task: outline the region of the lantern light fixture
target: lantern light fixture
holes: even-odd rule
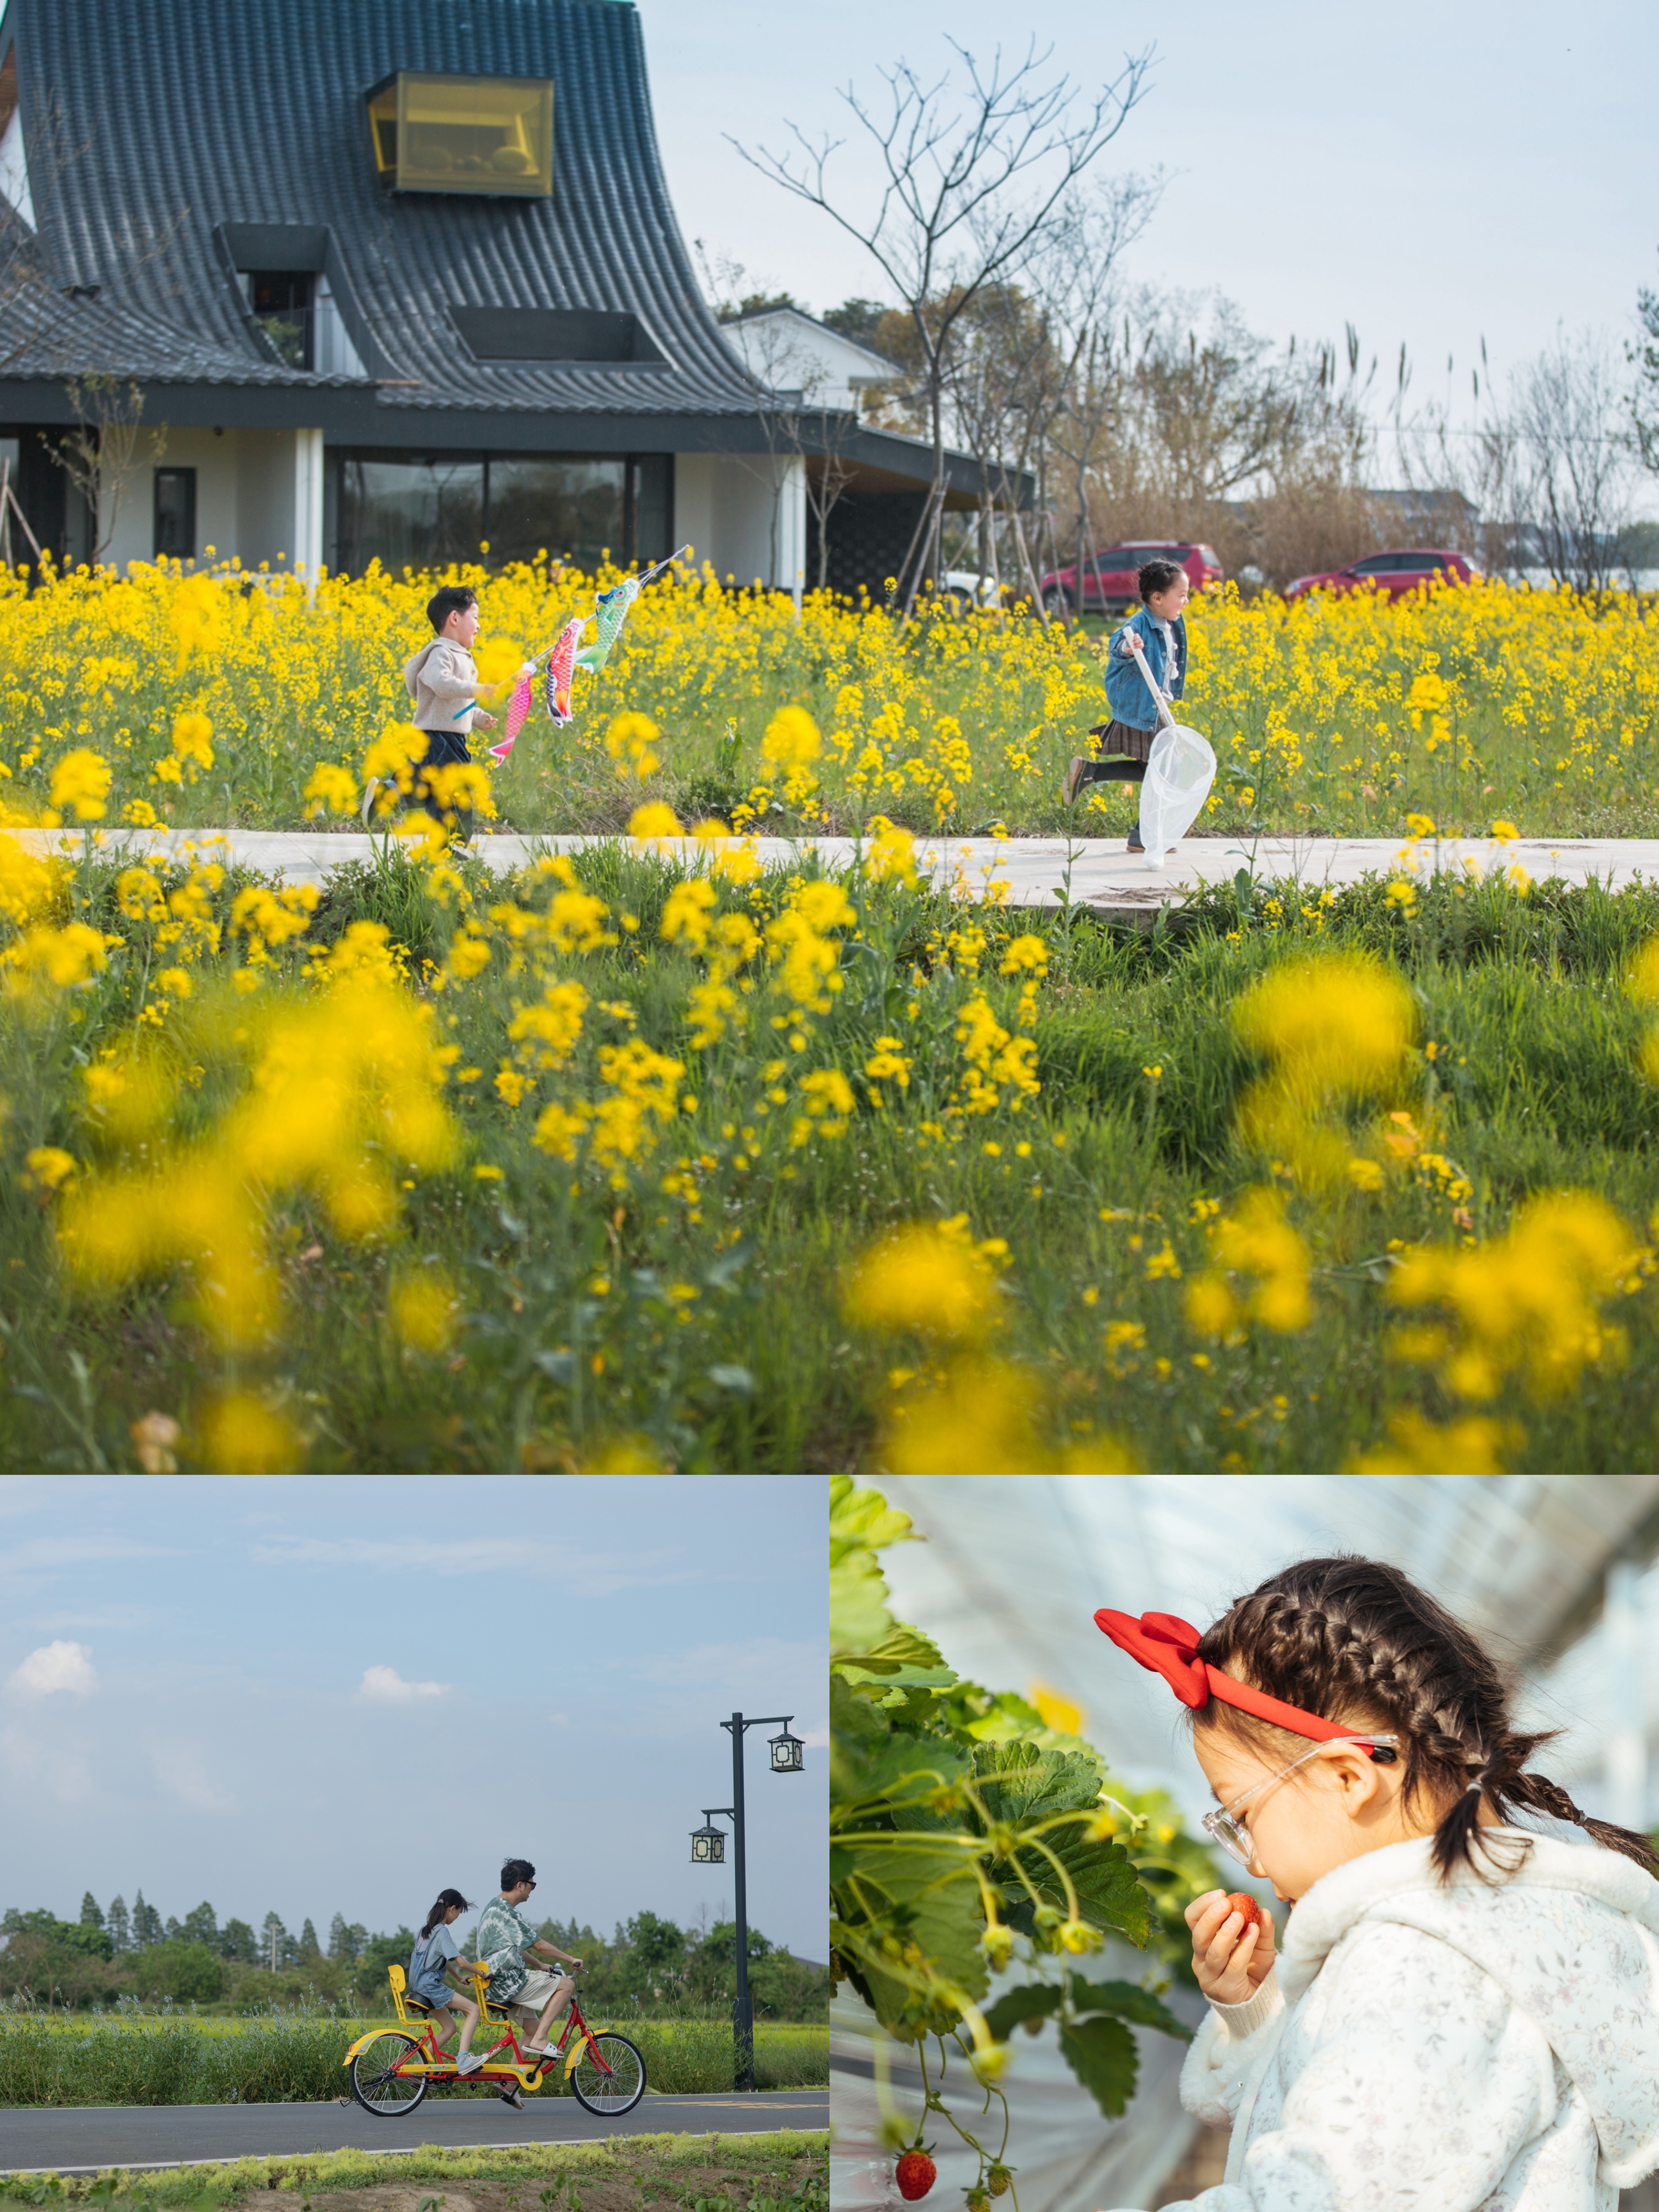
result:
[[[787,1720],[780,1734],[769,1740],[771,1770],[778,1773],[794,1773],[804,1771],[804,1741],[791,1733]]]
[[[723,1864],[725,1860],[726,1832],[712,1824],[707,1808],[703,1826],[691,1832],[691,1860],[695,1864]]]

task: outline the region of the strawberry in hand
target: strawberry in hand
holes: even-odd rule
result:
[[[1243,1893],[1225,1893],[1215,1889],[1194,1899],[1186,1909],[1185,1917],[1192,1934],[1194,1970],[1204,1996],[1212,2003],[1229,2006],[1246,2003],[1272,1971],[1274,1956],[1273,1921],[1255,1899]]]

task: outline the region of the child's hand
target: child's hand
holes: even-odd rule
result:
[[[1138,635],[1132,629],[1122,633],[1120,641],[1120,649],[1126,657],[1133,657],[1144,649]]]
[[[1274,1958],[1273,1927],[1270,1915],[1263,1909],[1259,1925],[1244,1928],[1242,1914],[1226,1910],[1226,1893],[1215,1889],[1192,1901],[1184,1915],[1193,1936],[1193,1966],[1203,1995],[1214,2004],[1234,2005],[1246,2003],[1273,1968]]]
[[[533,675],[536,672],[536,663],[532,660],[526,660],[519,669],[515,681],[521,681]]]
[[[475,711],[475,721],[489,728],[495,727],[495,717],[481,709]]]

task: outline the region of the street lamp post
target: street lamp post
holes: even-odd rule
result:
[[[736,1993],[733,2010],[735,2090],[754,2090],[752,2010],[748,1982],[744,1762],[744,1735],[750,1726],[778,1724],[781,1733],[769,1741],[771,1771],[781,1773],[804,1771],[803,1743],[789,1732],[791,1716],[746,1717],[738,1711],[720,1725],[731,1732],[732,1741],[732,1806],[723,1808],[704,1808],[704,1827],[692,1832],[692,1856],[694,1863],[723,1864],[725,1833],[712,1826],[711,1814],[718,1813],[732,1819],[734,1845],[734,1876]]]

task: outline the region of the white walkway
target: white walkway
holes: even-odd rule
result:
[[[1411,847],[1402,840],[1188,839],[1160,871],[1124,851],[1121,842],[1096,839],[918,840],[915,857],[936,883],[973,902],[999,897],[1016,905],[1083,904],[1109,915],[1147,916],[1202,884],[1231,882],[1241,869],[1304,896],[1358,882],[1366,876],[1428,875],[1437,869],[1476,875],[1519,867],[1532,880],[1556,877],[1577,884],[1596,878],[1616,889],[1639,881],[1659,884],[1659,840],[1431,841]],[[94,849],[134,860],[193,851],[295,881],[320,883],[328,872],[351,860],[371,861],[384,840],[342,832],[100,830],[91,832]],[[572,853],[617,841],[696,862],[708,849],[690,840],[633,842],[582,836],[479,836],[469,850],[501,873],[550,852]],[[766,868],[793,868],[811,852],[834,870],[850,866],[859,848],[847,837],[794,841],[764,836],[753,842]],[[9,833],[36,850],[84,851],[87,832],[18,830]]]

